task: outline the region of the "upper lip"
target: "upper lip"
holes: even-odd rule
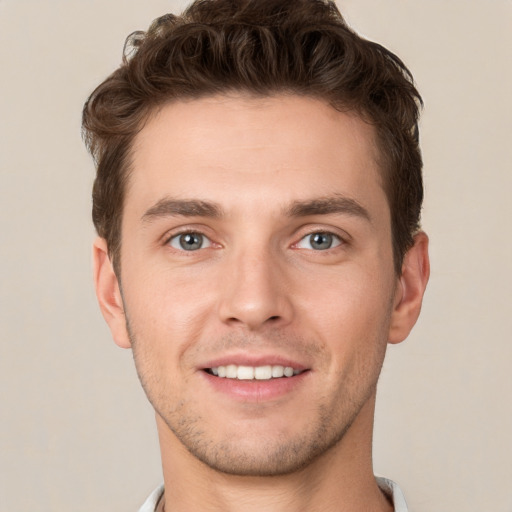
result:
[[[252,367],[271,366],[277,365],[285,367],[290,367],[296,370],[301,370],[301,371],[311,368],[307,365],[296,360],[281,355],[273,354],[258,354],[236,353],[238,354],[223,355],[210,360],[200,366],[200,369],[204,369],[215,368],[221,366],[226,366],[231,364],[239,366],[248,366]]]

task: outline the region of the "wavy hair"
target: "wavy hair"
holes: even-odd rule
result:
[[[152,112],[164,103],[183,98],[192,99],[210,95],[243,92],[258,96],[293,94],[320,98],[338,110],[353,110],[376,128],[385,192],[390,206],[395,270],[400,275],[404,253],[413,245],[413,237],[418,228],[423,197],[422,162],[418,140],[418,119],[422,101],[409,71],[398,57],[382,46],[358,36],[345,22],[333,1],[320,0],[196,0],[179,16],[167,14],[155,20],[146,32],[134,32],[126,39],[121,66],[95,89],[84,105],[82,131],[85,142],[95,161],[97,171],[93,189],[92,218],[98,234],[106,239],[116,273],[120,272],[121,225],[125,190],[130,170],[130,153],[134,139]]]

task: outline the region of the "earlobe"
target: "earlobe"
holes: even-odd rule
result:
[[[122,348],[130,348],[131,345],[126,325],[126,321],[121,293],[118,280],[113,268],[108,252],[107,242],[104,238],[98,237],[93,244],[93,263],[94,281],[96,293],[101,312],[110,329],[113,338],[116,344]]]
[[[417,320],[420,313],[423,297],[429,277],[430,271],[430,267],[428,251],[428,237],[424,232],[420,232],[415,235],[413,247],[405,254],[402,268],[402,272],[397,287],[394,306],[391,319],[389,338],[389,343],[399,343],[407,337]]]

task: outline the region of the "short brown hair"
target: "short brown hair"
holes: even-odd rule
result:
[[[167,14],[155,20],[147,32],[134,32],[126,40],[122,65],[94,90],[84,106],[82,127],[85,142],[98,168],[93,190],[93,221],[99,235],[105,238],[118,276],[120,268],[121,225],[125,186],[129,176],[130,154],[134,138],[154,110],[168,101],[233,92],[247,92],[259,97],[280,93],[303,95],[322,99],[337,109],[356,111],[361,117],[375,126],[382,158],[384,188],[390,205],[395,269],[400,274],[404,254],[413,245],[413,236],[418,229],[423,196],[422,161],[418,143],[418,118],[422,100],[414,85],[412,75],[398,57],[380,45],[362,38],[349,28],[333,2],[321,0],[197,0],[180,16]]]

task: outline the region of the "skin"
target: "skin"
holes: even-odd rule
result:
[[[114,273],[104,239],[97,239],[94,246],[95,278],[99,303],[117,345],[132,348],[139,378],[156,412],[166,487],[165,501],[171,510],[378,511],[393,510],[376,485],[371,466],[371,442],[376,386],[388,342],[397,343],[406,338],[418,316],[429,272],[426,234],[416,234],[414,247],[406,254],[401,275],[394,273],[389,206],[383,189],[373,128],[354,114],[339,112],[319,100],[295,96],[258,98],[240,95],[211,97],[168,104],[155,113],[136,138],[123,216],[120,281]],[[254,381],[245,384],[246,395],[215,387],[204,369],[219,360],[267,360],[283,358],[306,371],[282,393],[257,394]],[[203,235],[203,245],[195,251],[183,250],[179,236],[184,230]],[[311,244],[311,234],[331,234],[332,247],[322,250]]]

